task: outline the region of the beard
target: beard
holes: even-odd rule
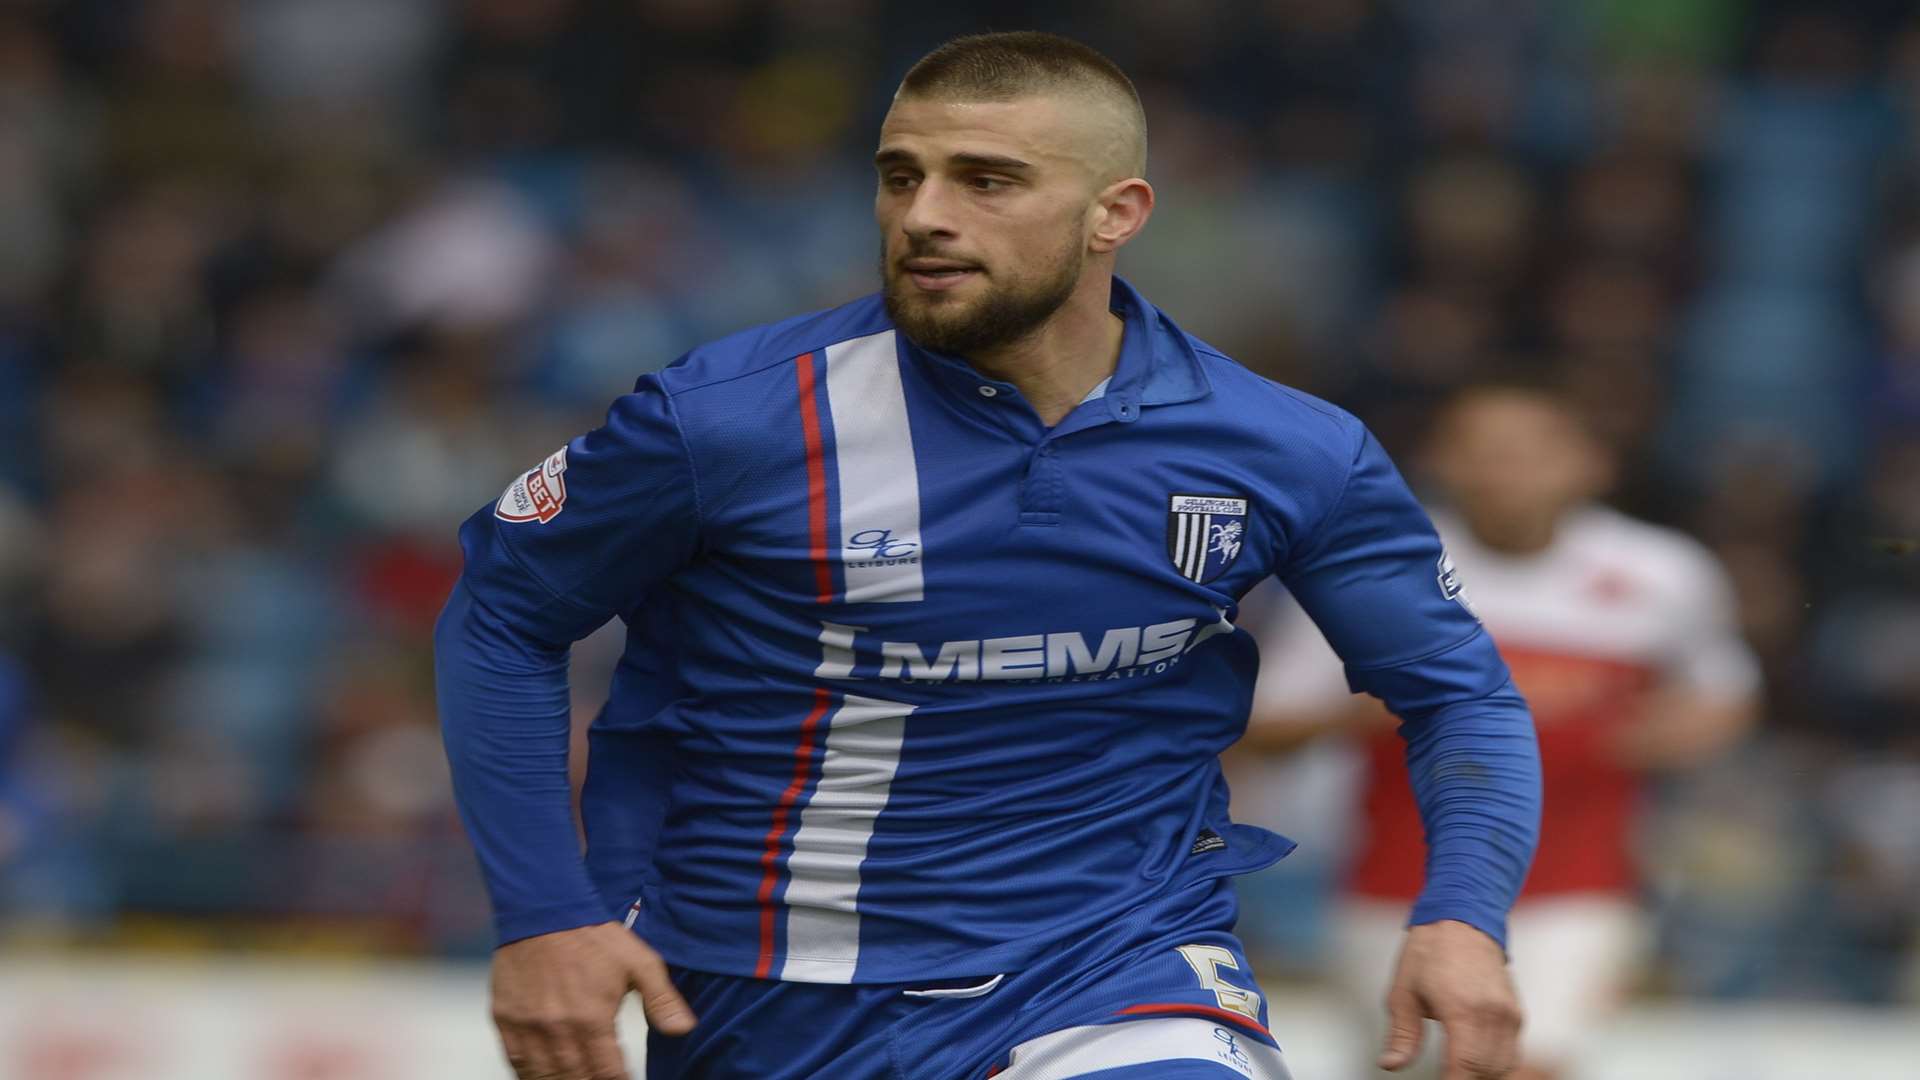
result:
[[[1031,280],[999,284],[985,269],[979,271],[986,287],[983,294],[966,301],[945,293],[927,294],[917,290],[904,270],[896,272],[882,243],[881,266],[886,311],[898,329],[921,348],[960,357],[989,351],[1014,342],[1033,332],[1065,304],[1077,286],[1086,257],[1084,244],[1078,236],[1069,236],[1067,243],[1048,260]],[[911,247],[902,257],[935,256],[935,252]]]

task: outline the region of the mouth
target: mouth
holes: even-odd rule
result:
[[[981,273],[978,267],[950,260],[916,258],[905,260],[902,265],[909,278],[922,290],[933,292],[948,290]]]

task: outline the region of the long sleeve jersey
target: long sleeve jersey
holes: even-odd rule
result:
[[[1454,917],[1499,936],[1535,843],[1539,779],[1530,721],[1499,656],[1466,606],[1431,525],[1374,439],[1346,412],[1256,376],[1182,330],[1119,280],[1111,304],[1126,325],[1116,369],[1105,387],[1049,429],[1015,388],[897,333],[877,296],[716,341],[639,382],[598,428],[551,455],[461,528],[466,568],[437,630],[441,709],[458,798],[492,895],[501,941],[636,913],[638,931],[673,963],[711,972],[818,982],[894,982],[1010,971],[1181,883],[1268,866],[1293,846],[1281,835],[1231,822],[1217,755],[1243,733],[1259,658],[1253,639],[1233,624],[1241,596],[1276,574],[1327,633],[1356,687],[1382,696],[1402,718],[1434,852],[1415,922]],[[568,794],[567,648],[616,616],[630,628],[608,706],[593,728],[580,854]]]

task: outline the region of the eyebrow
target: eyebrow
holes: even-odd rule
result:
[[[947,160],[950,164],[967,167],[1017,171],[1033,168],[1031,163],[1014,157],[974,152],[961,152],[950,155]],[[884,167],[897,164],[915,164],[918,159],[908,151],[896,148],[880,150],[874,157],[876,167]]]

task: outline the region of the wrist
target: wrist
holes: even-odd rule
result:
[[[1457,900],[1423,898],[1414,905],[1408,921],[1409,930],[1422,927],[1450,926],[1457,930],[1470,929],[1489,939],[1504,952],[1507,944],[1507,911],[1503,908]]]
[[[1442,919],[1429,922],[1412,924],[1407,927],[1408,933],[1429,936],[1446,936],[1464,938],[1468,937],[1497,942],[1492,936],[1480,928],[1456,919]]]
[[[1498,966],[1504,967],[1510,959],[1502,942],[1478,927],[1456,920],[1445,919],[1408,926],[1406,934],[1406,949],[1409,954],[1433,956],[1482,956]]]

